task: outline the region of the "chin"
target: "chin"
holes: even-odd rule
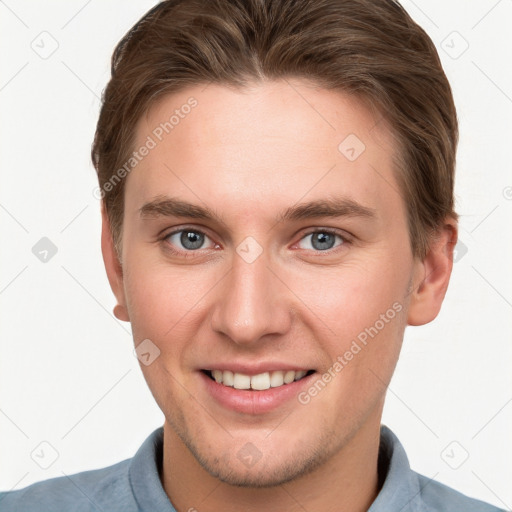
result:
[[[314,457],[306,459],[296,457],[285,461],[270,460],[266,463],[261,460],[255,465],[260,467],[247,468],[238,461],[229,465],[224,465],[221,467],[215,462],[207,460],[198,460],[201,465],[210,475],[226,484],[237,487],[250,488],[270,488],[279,486],[297,479],[309,473],[322,464],[323,459]]]
[[[203,440],[196,442],[200,437],[191,438],[187,435],[178,435],[200,465],[208,474],[226,484],[237,487],[250,488],[267,488],[276,487],[300,478],[312,472],[323,464],[339,449],[336,445],[337,437],[333,434],[324,430],[320,433],[294,440],[289,446],[285,446],[285,440],[278,437],[276,432],[274,443],[270,438],[272,434],[264,442],[265,446],[260,450],[254,445],[259,443],[252,436],[244,440],[232,439],[226,441],[225,445],[217,440]]]

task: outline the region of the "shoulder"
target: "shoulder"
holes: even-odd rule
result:
[[[174,512],[160,482],[159,475],[160,462],[162,458],[163,428],[159,428],[149,435],[140,447],[134,457],[101,469],[82,472],[51,479],[33,484],[23,489],[0,493],[0,512],[137,512],[141,509],[146,510],[167,510]]]
[[[410,466],[404,447],[393,432],[387,426],[381,425],[381,439],[379,455],[379,475],[382,475],[383,483],[381,490],[370,510],[372,512],[386,512],[392,510],[400,510],[404,512],[503,512],[503,510],[479,500],[471,498],[442,483],[413,471]]]
[[[426,506],[426,510],[440,512],[503,512],[503,510],[487,503],[467,496],[446,485],[416,473],[419,482],[421,499]]]
[[[33,484],[23,489],[0,493],[0,512],[50,512],[85,512],[101,510],[130,512],[138,510],[130,485],[128,473],[131,458],[105,468],[78,473],[55,478]]]

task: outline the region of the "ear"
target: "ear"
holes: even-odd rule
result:
[[[117,253],[115,249],[110,224],[103,201],[102,202],[101,210],[102,222],[101,248],[106,271],[110,286],[117,300],[117,304],[114,309],[114,315],[119,319],[125,321],[130,321],[126,306],[124,290],[123,273],[122,266]]]
[[[453,254],[458,234],[457,221],[451,218],[447,218],[431,240],[427,254],[423,260],[417,260],[413,280],[413,287],[408,315],[408,324],[412,326],[423,325],[435,319],[439,312],[446,293],[453,266]]]

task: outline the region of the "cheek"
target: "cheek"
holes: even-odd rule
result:
[[[379,328],[381,315],[393,321],[386,323],[386,331],[392,336],[392,329],[388,329],[388,324],[395,323],[397,309],[405,309],[404,300],[407,288],[408,279],[406,258],[399,254],[389,255],[380,253],[360,261],[342,264],[337,267],[311,269],[295,276],[289,275],[288,280],[294,283],[294,292],[314,314],[310,320],[326,333],[326,337],[337,351],[344,349],[346,344],[377,322]]]
[[[153,338],[162,341],[169,339],[179,340],[178,332],[189,323],[191,317],[201,310],[201,298],[205,296],[216,282],[210,272],[195,268],[174,268],[161,262],[156,262],[141,264],[144,260],[142,256],[126,263],[127,269],[125,276],[125,289],[129,313],[135,340],[154,337]]]
[[[174,421],[178,421],[175,416],[187,404],[188,394],[185,390],[191,387],[182,372],[189,349],[197,335],[197,328],[204,318],[201,300],[212,286],[203,272],[182,268],[171,268],[168,264],[156,261],[148,262],[151,258],[140,255],[125,261],[126,269],[124,280],[128,308],[134,340],[136,345],[146,339],[152,340],[160,351],[160,355],[149,365],[140,365],[145,379],[157,403],[163,411],[173,411]]]

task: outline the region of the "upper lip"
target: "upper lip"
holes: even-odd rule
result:
[[[212,370],[231,371],[234,373],[239,373],[251,376],[267,372],[278,371],[291,371],[289,370],[298,371],[302,370],[305,371],[309,371],[313,369],[304,365],[279,362],[271,362],[247,363],[239,363],[229,362],[223,363],[214,363],[203,366],[200,370]]]

